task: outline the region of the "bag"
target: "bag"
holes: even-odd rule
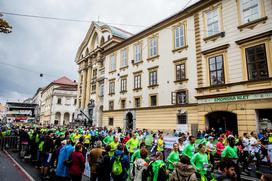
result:
[[[64,160],[63,163],[63,165],[67,167],[71,167],[73,163],[71,155],[73,154],[71,153],[68,159],[69,160]]]
[[[95,164],[96,172],[103,172],[104,166],[104,157],[105,156],[101,155],[96,159],[94,166]]]
[[[114,161],[112,168],[112,174],[116,176],[121,175],[123,171],[121,160],[121,156],[117,156]]]

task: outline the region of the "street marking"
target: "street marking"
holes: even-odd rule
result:
[[[19,171],[22,171],[27,177],[30,181],[35,181],[33,177],[28,174],[25,170],[26,169],[23,169],[19,163],[13,158],[12,157],[6,150],[3,150],[3,151],[8,158],[9,156],[9,160],[10,158],[11,160],[15,165],[16,166],[21,170]]]

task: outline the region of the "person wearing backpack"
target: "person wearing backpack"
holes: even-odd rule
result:
[[[190,161],[189,157],[185,156],[181,156],[180,162],[177,163],[173,172],[171,176],[170,181],[197,181],[197,177],[196,176],[194,167],[190,164]]]
[[[126,180],[128,176],[128,172],[130,165],[129,159],[127,155],[125,155],[123,149],[124,151],[124,146],[121,144],[120,143],[117,147],[117,149],[114,154],[112,158],[111,159],[111,172],[113,180],[116,181]]]
[[[147,149],[143,147],[142,149],[141,147],[140,154],[140,158],[137,158],[135,159],[132,171],[133,173],[133,180],[136,181],[146,181],[147,179],[147,170],[148,164],[145,159],[146,159],[148,154],[148,150]]]
[[[148,169],[148,173],[150,176],[150,180],[153,181],[164,181],[168,180],[168,178],[169,170],[166,169],[166,165],[164,161],[163,160],[163,153],[161,152],[157,152],[155,156],[155,160],[149,163]]]
[[[103,163],[103,156],[102,154],[104,150],[102,148],[102,143],[101,141],[97,141],[96,144],[96,148],[92,149],[88,157],[89,162],[91,169],[91,181],[96,181],[96,179],[101,180],[101,177],[103,170],[101,167],[101,166]]]

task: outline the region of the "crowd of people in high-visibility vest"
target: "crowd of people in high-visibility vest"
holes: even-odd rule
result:
[[[219,134],[212,130],[200,132],[195,136],[184,133],[177,133],[175,130],[170,132],[157,130],[153,131],[145,129],[138,129],[134,130],[118,128],[114,129],[90,127],[78,127],[74,128],[62,127],[39,127],[14,126],[8,128],[2,127],[0,133],[0,138],[7,136],[19,136],[19,155],[22,159],[30,161],[40,170],[41,178],[49,180],[82,180],[82,175],[86,171],[85,167],[87,162],[90,167],[89,174],[91,180],[107,181],[114,180],[129,180],[140,181],[144,180],[159,181],[180,181],[187,180],[191,181],[198,180],[206,181],[211,180],[216,181],[241,180],[241,174],[246,175],[250,175],[251,170],[258,172],[262,164],[272,168],[272,131],[268,129],[263,130],[259,133],[245,133],[240,137],[232,135],[230,131]],[[171,150],[165,148],[164,136],[169,136],[177,138]],[[260,180],[268,181],[272,178],[271,173],[260,173],[261,177]]]

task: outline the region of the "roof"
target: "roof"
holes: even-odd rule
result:
[[[101,27],[103,26],[107,26],[111,31],[113,36],[116,36],[121,38],[126,39],[132,36],[133,34],[120,28],[113,26],[107,24],[99,21],[100,22],[93,22],[96,24]]]
[[[53,83],[58,84],[72,85],[76,85],[76,83],[70,79],[65,76],[62,77],[54,81],[53,82]]]
[[[119,48],[126,46],[131,42],[136,41],[157,31],[162,26],[166,27],[173,22],[178,19],[181,19],[181,17],[184,17],[190,14],[193,14],[196,10],[201,8],[206,5],[212,4],[217,2],[217,0],[189,0],[181,10],[166,18],[150,26],[128,38],[117,44],[111,47],[108,51],[112,52]]]

